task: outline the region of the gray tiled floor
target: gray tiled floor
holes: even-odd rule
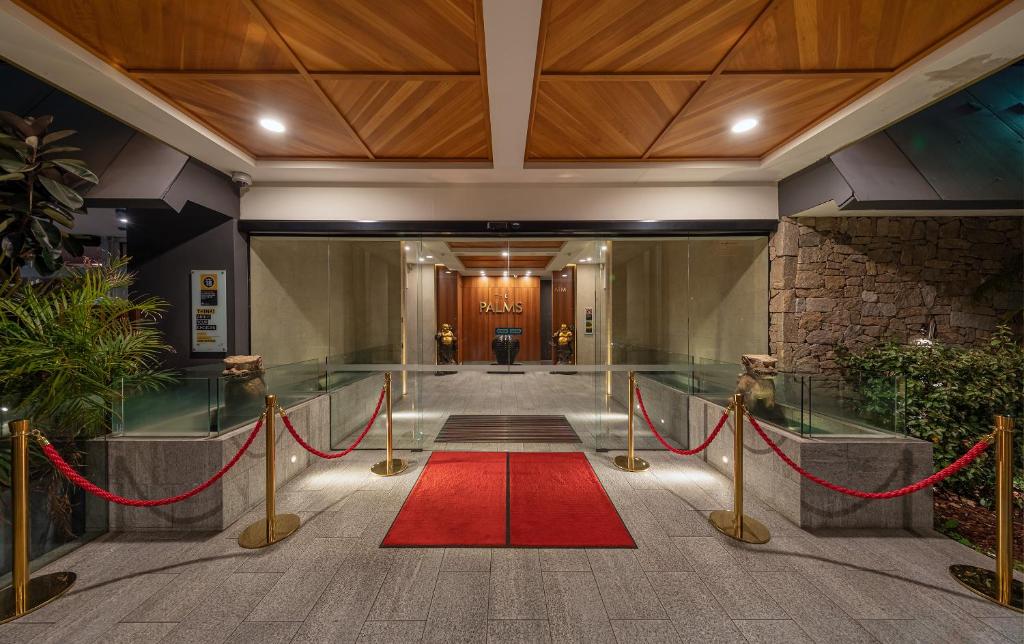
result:
[[[647,474],[627,475],[608,465],[613,454],[585,451],[640,547],[636,550],[380,549],[379,545],[430,453],[403,453],[414,462],[411,471],[390,479],[373,478],[366,469],[381,453],[367,450],[315,466],[287,485],[279,496],[279,511],[299,513],[305,525],[288,540],[262,551],[241,550],[234,542],[240,529],[260,515],[258,508],[229,529],[219,534],[109,534],[54,563],[46,571],[69,569],[80,575],[72,594],[14,624],[0,627],[0,642],[250,642],[743,642],[1021,642],[1022,618],[962,591],[945,572],[950,562],[991,564],[972,551],[938,535],[880,531],[807,534],[752,498],[747,511],[772,528],[774,539],[764,546],[739,545],[706,528],[705,517],[717,499],[728,498],[728,481],[697,459],[647,451],[653,467]]]

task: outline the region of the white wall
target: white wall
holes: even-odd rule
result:
[[[296,186],[255,186],[241,198],[241,219],[260,220],[353,221],[363,219],[407,221],[420,220],[645,220],[697,220],[778,219],[777,189],[775,185],[742,185],[626,186],[546,185],[509,185],[457,186],[452,185],[379,187],[365,186],[302,187]]]

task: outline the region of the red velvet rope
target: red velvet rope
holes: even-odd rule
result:
[[[386,389],[382,388],[376,407],[369,421],[362,432],[355,441],[347,448],[341,452],[331,453],[324,452],[317,449],[308,444],[298,433],[292,425],[290,420],[283,410],[280,410],[280,414],[286,428],[299,445],[309,452],[323,459],[335,459],[345,456],[354,450],[368,433],[379,415],[386,391]]]
[[[657,439],[666,449],[675,454],[682,455],[694,455],[699,453],[706,449],[715,439],[724,426],[729,414],[729,409],[725,411],[713,430],[704,442],[694,449],[686,450],[673,447],[658,433],[649,417],[643,401],[642,395],[639,387],[636,387],[636,393],[637,399],[642,415],[651,431]]]
[[[827,481],[810,473],[797,464],[783,452],[779,446],[770,439],[753,416],[749,416],[751,424],[765,442],[787,465],[806,478],[828,489],[851,496],[868,499],[889,499],[913,493],[938,483],[961,470],[983,453],[989,447],[990,442],[988,437],[981,439],[969,450],[957,460],[938,472],[922,480],[898,489],[882,492],[867,492],[844,487]]]
[[[152,507],[173,504],[190,498],[207,489],[233,467],[249,448],[262,428],[264,419],[261,415],[250,434],[239,450],[229,462],[208,480],[188,491],[172,497],[150,500],[126,498],[112,493],[97,486],[83,477],[69,464],[64,460],[52,445],[47,442],[42,445],[42,451],[55,467],[63,476],[86,492],[104,500],[122,505],[136,507]]]

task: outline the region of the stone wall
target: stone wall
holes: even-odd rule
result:
[[[804,373],[832,373],[836,371],[835,348],[838,344],[856,350],[889,338],[904,341],[921,335],[921,330],[935,320],[937,341],[967,346],[987,338],[1005,314],[1020,307],[1023,297],[1020,283],[977,299],[973,294],[986,277],[1002,272],[1021,261],[1024,217],[843,217],[839,218],[783,218],[770,243],[770,352],[778,357],[780,370]]]

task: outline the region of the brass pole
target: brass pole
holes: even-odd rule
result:
[[[994,436],[996,447],[996,522],[997,526],[996,563],[995,571],[968,565],[955,565],[950,567],[950,572],[960,583],[981,596],[1019,612],[1024,612],[1024,584],[1013,578],[1013,505],[1012,501],[1013,459],[1012,455],[1014,422],[1010,416],[996,416]]]
[[[393,412],[392,389],[392,372],[386,372],[384,385],[386,410],[386,459],[371,466],[372,472],[381,476],[392,476],[405,470],[408,466],[408,462],[402,459],[394,459],[393,454]]]
[[[276,395],[268,394],[265,398],[265,409],[263,415],[266,444],[265,453],[265,518],[248,526],[239,537],[239,546],[246,548],[262,548],[273,544],[289,536],[297,530],[300,524],[299,516],[292,514],[276,514],[276,414],[278,410]]]
[[[616,456],[613,462],[615,466],[626,471],[634,472],[647,470],[650,466],[648,462],[643,459],[635,457],[634,436],[635,409],[637,405],[635,397],[636,385],[636,376],[635,371],[630,370],[628,377],[629,390],[628,397],[627,430],[627,456]]]
[[[12,466],[11,477],[12,499],[13,562],[12,585],[0,590],[0,624],[16,619],[59,597],[75,582],[76,574],[69,572],[54,573],[30,579],[29,556],[29,420],[15,420],[10,423],[11,435]]]
[[[737,393],[732,396],[732,406],[734,410],[733,463],[734,477],[734,507],[732,511],[722,510],[713,511],[709,517],[710,522],[721,532],[732,538],[746,543],[759,544],[768,543],[771,534],[765,525],[743,513],[744,491],[743,459],[744,455],[744,418],[745,410],[743,394]]]

